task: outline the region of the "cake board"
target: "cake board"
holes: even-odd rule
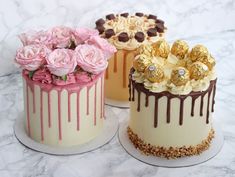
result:
[[[55,147],[39,143],[29,137],[26,132],[24,124],[24,118],[22,113],[16,120],[14,126],[14,132],[16,137],[22,144],[31,149],[36,151],[54,155],[71,155],[80,154],[92,151],[97,149],[111,141],[112,139],[116,134],[119,126],[118,121],[118,119],[114,117],[107,117],[104,123],[104,128],[102,132],[94,139],[87,143],[80,145],[69,147]]]
[[[130,105],[129,107],[129,101],[119,101],[106,98],[105,99],[105,104],[111,106],[120,108],[124,108],[129,109]]]
[[[215,132],[215,137],[214,137],[208,150],[205,151],[199,155],[192,156],[179,158],[177,159],[170,159],[162,158],[151,155],[147,156],[143,154],[140,150],[136,149],[132,143],[129,139],[127,132],[127,129],[128,123],[126,122],[122,124],[121,123],[118,134],[119,140],[121,144],[128,154],[140,161],[147,164],[160,167],[174,168],[185,167],[196,165],[207,161],[211,159],[217,155],[220,151],[222,148],[224,141],[222,131],[218,123],[213,123],[213,125]]]

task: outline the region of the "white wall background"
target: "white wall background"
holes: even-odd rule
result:
[[[99,0],[0,0],[0,76],[12,73],[17,71],[13,61],[16,49],[21,45],[17,37],[17,34],[32,29],[48,28],[56,25],[83,26],[94,27],[94,22],[99,18],[109,13],[129,12],[132,13],[139,11],[146,13],[152,13],[157,15],[165,21],[168,28],[167,37],[170,41],[177,38],[186,38],[216,33],[221,34],[222,32],[235,29],[235,0],[153,0]]]

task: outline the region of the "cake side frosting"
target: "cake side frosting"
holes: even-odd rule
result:
[[[101,36],[105,38],[117,48],[117,49],[134,50],[142,44],[150,44],[157,41],[160,37],[161,39],[166,29],[162,20],[157,18],[157,16],[151,14],[147,15],[142,13],[137,13],[134,15],[130,15],[127,13],[122,14],[115,14],[117,15],[111,14],[107,15],[105,21],[104,19],[100,19],[96,21],[96,27],[99,31]]]

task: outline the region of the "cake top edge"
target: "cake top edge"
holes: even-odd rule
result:
[[[170,46],[166,40],[162,39],[150,45],[143,45],[138,48],[133,63],[134,72],[132,75],[132,79],[139,83],[143,83],[145,87],[151,92],[157,92],[168,91],[174,94],[180,94],[185,95],[193,91],[204,91],[210,86],[210,81],[216,79],[215,68],[215,60],[204,45],[199,44],[194,46],[191,50],[186,42],[182,40],[177,40]]]
[[[137,48],[142,44],[154,42],[158,39],[163,37],[164,33],[167,29],[165,26],[165,22],[157,17],[158,16],[151,14],[147,14],[142,13],[138,12],[133,15],[129,15],[129,13],[111,14],[106,15],[105,19],[101,18],[96,21],[96,28],[99,32],[102,37],[107,39],[114,45],[119,49],[133,50]]]
[[[23,45],[16,51],[15,62],[19,67],[23,69],[23,72],[28,74],[29,79],[40,82],[44,84],[61,85],[90,83],[89,82],[99,74],[104,72],[108,65],[108,59],[116,52],[116,48],[107,41],[99,36],[99,32],[95,29],[83,28],[72,28],[64,26],[58,26],[47,30],[33,31],[28,31],[30,32],[20,34],[19,37]]]

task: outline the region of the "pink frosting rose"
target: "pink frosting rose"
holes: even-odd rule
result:
[[[32,80],[47,84],[53,83],[52,82],[52,77],[50,72],[45,68],[41,69],[40,69],[36,71],[33,75]]]
[[[55,49],[54,51],[50,53],[48,57],[46,59],[48,65],[47,66],[51,73],[57,76],[63,76],[73,72],[74,70],[77,65],[76,59],[74,59],[73,55],[74,51],[69,49]]]
[[[69,46],[70,46],[72,38],[72,29],[68,27],[62,26],[58,26],[60,27],[55,27],[50,30],[51,35],[52,39],[53,47],[56,48],[65,48]]]
[[[33,71],[37,69],[43,64],[45,63],[45,60],[48,55],[50,51],[45,45],[41,45],[38,44],[34,45],[30,45],[22,47],[21,48],[17,50],[17,53],[15,59],[16,63],[17,63],[24,69],[31,71]]]
[[[20,34],[19,37],[21,41],[24,46],[29,45],[36,44],[40,44],[45,45],[50,48],[52,47],[51,42],[51,37],[50,33],[49,33],[46,31],[40,30],[42,31],[28,31],[30,32]]]
[[[59,78],[53,77],[53,84],[56,85],[61,85],[59,86],[66,85],[76,83],[76,81],[75,77],[73,73],[71,73],[67,75],[67,80],[65,81]]]
[[[103,50],[101,50],[95,46],[86,44],[82,44],[84,45],[78,45],[75,50],[74,57],[75,59],[73,60],[77,60],[77,64],[85,71],[95,74],[97,74],[103,71],[107,68],[108,64],[107,60],[106,60],[102,51]]]
[[[85,83],[90,82],[93,78],[94,76],[93,75],[89,76],[87,72],[77,72],[75,75],[75,76],[77,83]]]
[[[84,28],[78,28],[73,31],[74,36],[72,37],[74,37],[74,41],[76,45],[81,44],[82,44],[91,37],[94,36],[98,36],[99,34],[99,32],[98,31],[94,29]]]
[[[104,39],[99,36],[91,36],[90,39],[88,39],[87,43],[91,45],[94,45],[101,49],[104,53],[106,59],[108,59],[117,51],[115,47],[108,42],[108,41]]]

